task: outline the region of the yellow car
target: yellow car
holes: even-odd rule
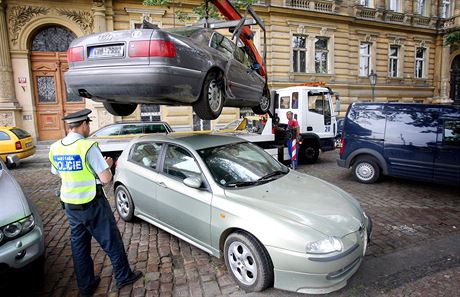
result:
[[[35,154],[36,150],[33,139],[29,133],[19,128],[15,127],[10,127],[0,126],[0,157],[6,164],[10,168],[14,167],[19,164],[19,160],[26,158]]]

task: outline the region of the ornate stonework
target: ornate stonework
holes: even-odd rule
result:
[[[24,25],[28,23],[32,18],[39,15],[46,14],[49,12],[49,9],[44,7],[19,6],[18,6],[14,6],[8,11],[9,13],[8,21],[9,25],[11,40],[13,44],[16,44],[18,39],[19,33]]]
[[[14,113],[12,112],[0,112],[0,126],[13,126],[15,125],[14,118]]]
[[[56,9],[57,12],[61,15],[63,15],[67,17],[79,25],[86,34],[92,33],[94,25],[94,19],[92,13],[85,11],[70,10],[64,9]]]

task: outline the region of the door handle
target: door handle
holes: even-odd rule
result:
[[[168,186],[163,182],[159,182],[159,185],[164,188],[168,188]]]

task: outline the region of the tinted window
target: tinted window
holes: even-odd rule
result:
[[[444,122],[443,137],[443,142],[444,144],[451,145],[460,146],[460,120],[445,120]]]
[[[138,134],[142,134],[143,133],[143,129],[142,125],[139,125],[134,124],[130,125],[123,125],[121,129],[120,135]]]
[[[182,180],[189,177],[201,178],[201,171],[198,165],[195,160],[188,151],[183,148],[173,145],[169,145],[167,148],[163,168],[163,172],[171,176]]]
[[[290,96],[284,96],[280,98],[280,108],[283,109],[289,109],[290,107]]]
[[[6,132],[0,131],[0,141],[3,140],[10,140],[10,137]]]
[[[211,41],[211,47],[214,48],[224,54],[224,56],[228,58],[228,59],[232,59],[233,53],[234,44],[229,40],[222,35],[217,33],[214,33],[214,34]]]
[[[110,126],[108,127],[107,127],[95,132],[94,135],[95,136],[114,136],[119,135],[121,126]]]
[[[348,122],[347,120],[344,127],[345,130],[353,135],[367,137],[374,136],[372,137],[383,139],[384,135],[385,125],[385,116],[382,110],[382,106],[368,105],[359,105],[352,107],[347,115]]]
[[[202,29],[200,28],[194,28],[181,27],[177,28],[162,28],[162,30],[168,32],[179,35],[183,36],[188,37],[192,36],[195,32],[197,32]]]
[[[21,129],[18,128],[14,128],[9,131],[13,132],[19,139],[23,139],[32,136],[29,133]]]
[[[299,93],[297,92],[293,92],[292,95],[292,109],[298,109],[298,101]]]
[[[144,126],[144,133],[148,134],[153,133],[166,133],[167,131],[164,125],[160,124],[148,124]]]
[[[161,148],[161,144],[151,143],[140,143],[133,146],[129,160],[149,168],[156,169],[157,165],[158,157],[160,153]]]
[[[387,119],[385,141],[390,143],[414,146],[424,146],[435,141],[436,137],[438,123],[436,114],[434,112],[424,111],[400,110],[394,109],[387,112]]]

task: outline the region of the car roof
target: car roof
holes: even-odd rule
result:
[[[430,108],[442,108],[455,109],[460,110],[459,106],[452,105],[438,104],[429,104],[415,103],[393,102],[355,102],[351,105],[356,106],[381,107],[386,106],[410,109],[419,110]]]
[[[173,143],[186,146],[196,150],[213,147],[236,143],[245,142],[245,140],[237,137],[207,133],[207,134],[180,133],[171,133],[166,135],[151,135],[141,136],[135,139],[135,143],[139,142],[148,141],[159,141]]]

